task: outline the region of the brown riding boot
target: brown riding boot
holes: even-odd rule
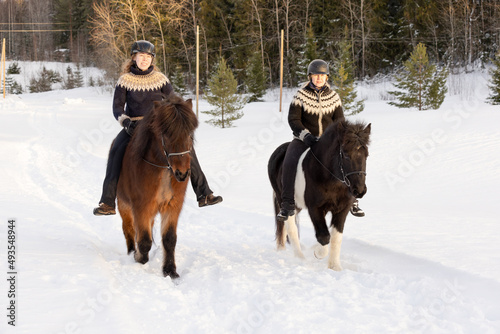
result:
[[[94,208],[93,213],[93,214],[97,216],[110,215],[115,215],[116,213],[115,208],[108,205],[104,203],[100,203],[98,207]]]
[[[223,201],[223,198],[220,196],[215,196],[212,194],[209,195],[200,197],[198,200],[199,207],[202,207],[212,205],[219,203]]]

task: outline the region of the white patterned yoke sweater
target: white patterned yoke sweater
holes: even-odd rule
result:
[[[331,89],[328,83],[319,90],[314,87],[309,81],[302,86],[294,96],[290,106],[288,117],[288,121],[293,133],[294,137],[303,140],[306,134],[310,133],[315,136],[320,137],[326,128],[333,122],[344,118],[343,107],[339,96],[335,91]]]
[[[173,89],[167,77],[163,74],[155,70],[152,65],[147,71],[142,71],[135,66],[132,66],[129,72],[121,76],[117,83],[113,99],[113,113],[115,118],[122,124],[127,117],[132,119],[142,117],[148,113],[153,107],[155,101],[160,101],[171,93]]]

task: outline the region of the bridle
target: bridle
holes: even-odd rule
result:
[[[331,175],[342,183],[348,187],[352,186],[348,178],[348,176],[356,174],[361,174],[366,175],[368,174],[364,171],[355,171],[347,173],[344,172],[343,163],[342,165],[343,156],[346,154],[343,151],[342,146],[340,146],[339,153],[340,157],[339,164],[340,171],[342,175],[342,179],[337,176],[324,165],[318,158],[310,148],[310,151],[314,158],[318,161],[320,165],[328,171],[330,175]]]
[[[169,157],[174,156],[182,156],[191,152],[191,150],[184,151],[182,152],[178,152],[168,153],[166,148],[165,146],[163,133],[161,137],[162,145],[163,153],[164,153],[166,161],[166,165],[158,165],[151,162],[143,158],[144,161],[149,164],[156,167],[161,168],[170,169],[168,170],[172,171],[172,167],[169,161]]]

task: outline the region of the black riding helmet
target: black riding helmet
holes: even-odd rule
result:
[[[154,46],[151,42],[144,40],[140,40],[135,42],[134,42],[131,48],[131,55],[133,55],[136,53],[141,52],[150,54],[154,57],[155,57]]]
[[[329,75],[329,67],[327,63],[323,60],[319,59],[315,59],[309,64],[308,69],[308,76],[312,74],[324,74]]]

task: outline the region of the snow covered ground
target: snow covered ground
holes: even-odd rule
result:
[[[348,216],[341,253],[342,273],[327,269],[326,260],[316,260],[311,248],[315,243],[314,233],[306,211],[301,214],[301,238],[306,260],[295,258],[290,247],[284,252],[275,251],[272,195],[266,172],[267,161],[274,148],[291,138],[285,115],[294,90],[284,92],[283,113],[279,113],[278,92],[268,92],[265,102],[248,104],[234,128],[218,129],[201,122],[196,134],[198,157],[214,191],[224,197],[224,203],[199,209],[190,186],[180,220],[176,256],[179,281],[164,278],[161,272],[162,253],[157,223],[150,263],[140,266],[127,254],[119,216],[95,217],[91,213],[99,198],[109,145],[120,128],[111,113],[111,95],[93,87],[0,98],[0,147],[2,184],[0,194],[0,255],[4,276],[0,279],[1,333],[293,333],[500,333],[500,221],[497,210],[500,181],[500,108],[483,103],[487,94],[485,75],[472,74],[461,81],[471,87],[466,96],[450,95],[439,110],[421,112],[398,109],[385,103],[385,84],[360,87],[360,95],[367,98],[365,111],[356,117],[372,123],[372,143],[368,161],[367,194],[359,203],[367,214],[365,218]],[[8,251],[8,219],[16,219],[16,328],[9,325]],[[202,99],[199,110],[210,109]],[[201,121],[209,116],[200,113]]]

